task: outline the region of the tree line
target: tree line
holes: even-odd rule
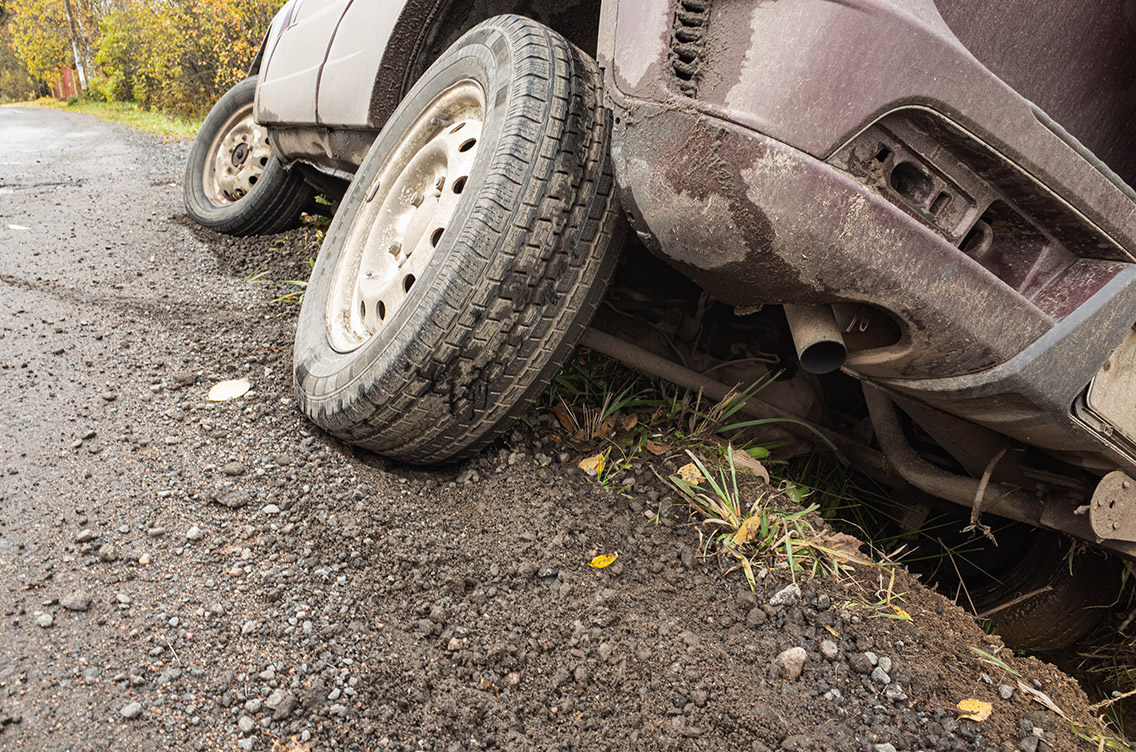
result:
[[[145,108],[191,116],[203,114],[222,93],[243,78],[274,13],[284,0],[0,0],[0,99],[21,100],[41,95],[58,80],[64,67],[71,67],[85,95],[100,99],[137,102]]]

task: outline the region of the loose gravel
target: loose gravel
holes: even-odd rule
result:
[[[186,143],[164,143],[69,113],[0,107],[14,189],[0,198],[5,313],[0,319],[0,392],[4,430],[0,455],[0,748],[36,750],[273,750],[597,750],[1035,750],[1088,748],[1060,718],[972,648],[999,654],[1029,688],[1043,692],[1077,723],[1094,723],[1075,682],[1040,660],[1013,657],[961,610],[900,570],[891,588],[911,621],[880,608],[889,584],[873,567],[815,581],[775,567],[762,570],[752,593],[740,574],[700,555],[699,538],[678,499],[642,461],[631,469],[630,498],[603,488],[577,468],[578,454],[557,441],[545,413],[534,412],[502,441],[462,465],[430,470],[397,465],[326,437],[297,415],[290,379],[290,347],[296,308],[276,301],[281,287],[245,281],[262,268],[270,279],[301,279],[318,245],[312,229],[255,239],[223,238],[189,226],[179,205]],[[205,401],[212,383],[247,376],[253,389],[230,403]],[[992,703],[993,713],[982,723],[961,719],[955,703],[969,696]],[[618,552],[617,561],[601,571],[588,566],[594,556]]]

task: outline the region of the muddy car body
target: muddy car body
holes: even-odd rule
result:
[[[423,0],[386,3],[339,0],[291,0],[277,16],[250,73],[257,76],[255,114],[277,161],[307,182],[337,196],[363,164],[419,79],[464,34],[498,13],[531,17],[598,60],[610,130],[610,160],[631,244],[647,249],[633,273],[617,277],[604,310],[584,336],[585,343],[684,385],[720,394],[733,383],[698,373],[760,350],[786,351],[785,368],[807,379],[820,404],[778,408],[775,394],[750,400],[750,414],[810,418],[860,464],[938,498],[1070,534],[1129,556],[1136,553],[1136,502],[1128,475],[1136,474],[1136,410],[1131,399],[1136,339],[1136,151],[1132,147],[1134,21],[1129,3],[980,3],[967,0],[796,0],[733,2],[722,0],[585,0],[579,2]],[[707,341],[709,306],[731,319],[729,344],[693,369],[689,353]],[[833,379],[863,383],[863,401],[838,417],[823,404]],[[874,442],[846,438],[857,412],[874,430]],[[496,418],[458,450],[479,447],[505,424]],[[369,443],[357,430],[316,418],[346,439]],[[302,402],[311,374],[298,354],[297,377]],[[779,328],[770,346],[745,333]],[[503,89],[485,93],[486,112],[504,100]],[[698,287],[675,293],[674,270]],[[644,325],[628,312],[653,308]],[[465,410],[490,410],[483,399]]]

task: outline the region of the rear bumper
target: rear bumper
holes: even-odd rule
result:
[[[616,119],[612,150],[621,197],[634,227],[647,246],[725,303],[746,307],[770,303],[847,303],[898,322],[899,339],[851,350],[847,370],[1034,445],[1079,456],[1081,465],[1134,467],[1130,453],[1072,415],[1073,404],[1136,320],[1136,275],[1133,264],[1135,205],[1125,189],[1076,150],[1025,101],[982,66],[950,34],[929,1],[917,13],[884,0],[727,3],[704,0],[621,0],[607,5],[600,54]]]

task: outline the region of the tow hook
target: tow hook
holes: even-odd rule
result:
[[[1105,475],[1096,488],[1090,504],[1089,514],[1091,526],[1095,534],[1103,539],[1109,539],[1136,542],[1136,481],[1122,471],[1117,470]]]

